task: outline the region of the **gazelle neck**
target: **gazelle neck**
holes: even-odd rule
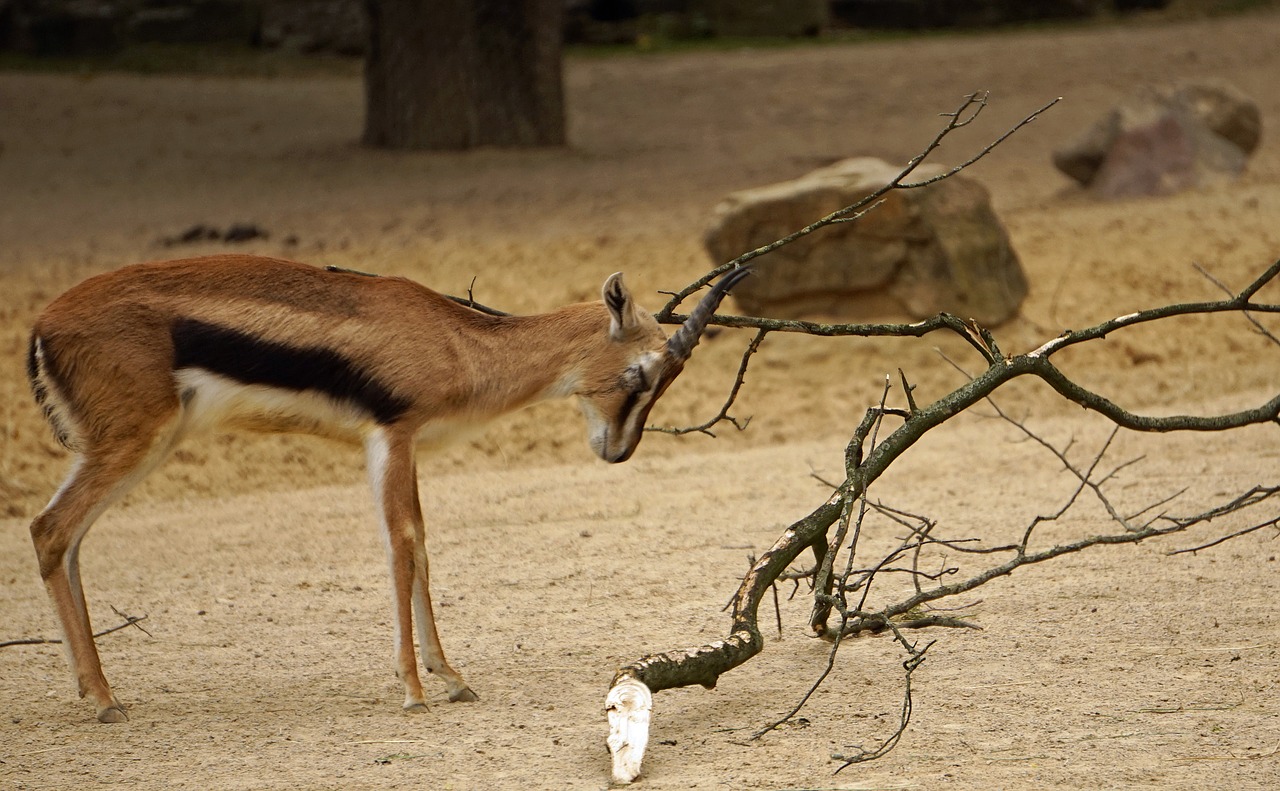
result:
[[[549,313],[530,316],[497,317],[464,340],[468,348],[464,358],[470,369],[471,390],[468,408],[474,411],[496,415],[516,410],[542,400],[568,397],[580,391],[584,364],[590,355],[605,352],[609,322],[608,314],[600,303],[583,303],[564,307]]]

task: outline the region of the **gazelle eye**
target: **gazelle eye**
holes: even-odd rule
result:
[[[642,366],[638,365],[633,365],[626,369],[623,376],[623,384],[626,389],[636,392],[647,390],[649,386],[648,378]]]

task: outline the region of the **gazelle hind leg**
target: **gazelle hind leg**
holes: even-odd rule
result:
[[[115,701],[102,675],[92,638],[88,638],[88,653],[92,655],[92,660],[83,660],[86,635],[92,635],[85,604],[78,566],[79,544],[95,517],[93,513],[83,514],[76,518],[68,509],[67,494],[79,491],[85,458],[77,455],[67,477],[44,510],[33,521],[30,530],[41,576],[62,632],[62,649],[81,698],[91,693],[101,716],[107,708],[115,707],[120,713],[107,715],[106,722],[123,720],[123,712]],[[104,503],[95,511],[105,510]],[[97,666],[96,674],[88,669]]]
[[[102,671],[80,577],[79,550],[83,538],[95,520],[163,459],[171,443],[158,447],[147,437],[135,437],[129,441],[115,444],[108,449],[89,448],[76,461],[67,479],[46,508],[32,522],[30,530],[42,578],[63,632],[63,646],[81,697],[88,697],[94,702],[100,722],[119,722],[127,719],[123,708],[115,698]]]

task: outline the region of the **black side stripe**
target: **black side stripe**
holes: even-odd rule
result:
[[[382,425],[393,423],[409,408],[410,401],[393,393],[356,364],[335,350],[322,347],[299,347],[261,339],[239,331],[187,318],[180,318],[173,323],[172,332],[175,353],[173,369],[199,368],[248,385],[264,385],[298,392],[309,391],[319,392],[335,400],[357,405]]]

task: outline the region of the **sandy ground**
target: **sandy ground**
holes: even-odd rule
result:
[[[572,59],[567,70],[572,146],[565,151],[396,154],[359,149],[360,83],[352,77],[252,79],[0,74],[0,639],[57,635],[26,529],[68,465],[30,402],[21,364],[27,328],[42,305],[83,276],[141,259],[226,250],[218,243],[167,249],[157,241],[197,223],[257,222],[272,238],[237,248],[407,276],[452,291],[522,313],[594,296],[607,274],[620,269],[651,305],[708,268],[699,240],[713,206],[726,191],[787,178],[846,155],[910,158],[966,92],[990,89],[993,103],[964,136],[947,141],[937,161],[954,164],[1053,96],[1066,100],[971,171],[990,189],[1033,285],[1021,317],[997,332],[1006,351],[1028,350],[1061,331],[1148,306],[1217,296],[1193,262],[1238,288],[1280,255],[1279,14],[1213,20],[786,49]],[[757,357],[737,414],[755,416],[748,431],[712,438],[650,436],[627,466],[593,462],[572,405],[547,404],[505,420],[481,439],[420,462],[445,647],[483,700],[451,706],[434,685],[429,714],[403,715],[390,665],[386,574],[357,452],[306,438],[218,437],[188,446],[97,524],[82,554],[88,597],[99,628],[118,621],[111,608],[148,616],[145,627],[100,638],[105,668],[132,721],[101,727],[75,693],[56,645],[0,648],[0,788],[67,789],[119,783],[139,788],[603,788],[609,779],[601,704],[613,669],[648,652],[715,640],[728,625],[721,611],[747,561],[826,496],[812,473],[838,478],[843,444],[889,372],[905,368],[927,401],[962,381],[935,349],[974,369],[979,364],[958,341],[774,338]],[[783,638],[712,690],[662,692],[643,788],[1272,788],[1280,786],[1280,545],[1268,529],[1196,555],[1165,555],[1214,534],[1091,553],[1001,579],[966,601],[984,631],[942,632],[916,678],[915,721],[888,758],[833,776],[833,756],[888,736],[901,701],[900,652],[884,637],[851,641],[800,723],[753,742],[747,736],[795,702],[824,666],[829,645],[804,637],[805,595],[782,604]],[[1074,192],[1049,164],[1049,152],[1140,83],[1205,77],[1227,79],[1260,102],[1265,139],[1242,182],[1174,197],[1098,204]],[[1072,489],[1055,460],[989,418],[972,415],[923,442],[877,486],[881,499],[936,518],[952,535],[1006,541]],[[1123,334],[1067,359],[1069,373],[1130,407],[1156,413],[1241,408],[1274,395],[1277,351],[1237,319],[1184,321]],[[1276,477],[1274,428],[1195,437],[1123,438],[1114,458],[1146,457],[1115,480],[1116,500],[1132,511],[1190,486],[1172,510],[1188,513]],[[652,416],[658,423],[686,423],[715,412],[748,338],[728,331],[707,342]],[[1001,395],[1002,405],[1087,459],[1107,429],[1030,385]],[[1044,545],[1112,528],[1095,507],[1045,528]],[[870,522],[867,549],[888,547],[898,528]]]

